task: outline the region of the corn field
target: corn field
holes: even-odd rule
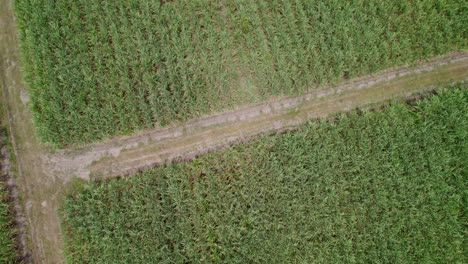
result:
[[[180,122],[212,112],[261,101],[274,96],[299,94],[323,85],[336,83],[344,79],[375,72],[392,66],[415,62],[422,59],[466,47],[466,23],[467,3],[462,0],[395,0],[391,1],[371,0],[216,0],[186,0],[166,1],[144,0],[108,1],[84,0],[14,0],[21,45],[23,70],[29,87],[30,103],[38,135],[43,141],[58,146],[91,142],[115,135],[128,134],[136,130]]]
[[[132,177],[85,184],[65,200],[63,208],[63,225],[68,263],[306,263],[463,263],[465,258],[464,244],[466,205],[466,188],[468,125],[468,90],[459,87],[407,105],[397,104],[380,111],[340,115],[332,122],[312,121],[299,130],[269,137],[265,135],[256,141],[205,155],[190,162],[174,164],[149,170]]]

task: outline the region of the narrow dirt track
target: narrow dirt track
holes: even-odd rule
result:
[[[27,106],[27,93],[20,68],[17,36],[14,17],[11,10],[13,0],[0,0],[0,84],[2,91],[2,107],[4,111],[2,115],[3,122],[8,128],[15,158],[12,162],[12,178],[16,183],[23,211],[25,215],[27,237],[32,263],[64,263],[64,257],[61,251],[63,247],[61,236],[60,222],[57,212],[61,198],[68,185],[67,181],[69,178],[52,172],[45,159],[48,152],[47,148],[40,144],[34,132],[34,127],[31,121],[31,115]],[[30,260],[25,258],[26,263]]]
[[[248,139],[257,134],[290,128],[314,118],[326,117],[331,114],[341,112],[398,97],[406,97],[412,94],[432,89],[443,84],[463,80],[468,70],[468,53],[455,53],[415,67],[393,69],[382,73],[353,80],[332,88],[318,89],[302,96],[283,98],[235,110],[216,114],[177,126],[167,128],[144,131],[132,136],[115,138],[103,143],[94,144],[76,149],[66,149],[48,156],[51,165],[56,169],[84,179],[127,175],[139,170],[168,162],[177,159],[189,159],[214,149]]]
[[[258,133],[290,129],[312,118],[326,117],[335,113],[376,104],[395,98],[403,98],[422,92],[431,90],[453,82],[466,80],[468,71],[468,54],[463,52],[447,55],[414,67],[393,69],[382,73],[357,79],[342,84],[335,88],[325,87],[299,97],[276,99],[265,103],[213,115],[180,125],[176,125],[168,128],[143,131],[132,136],[115,138],[96,144],[53,152],[39,142],[36,136],[27,104],[28,100],[27,91],[20,68],[17,37],[14,18],[11,9],[12,0],[0,0],[0,83],[2,91],[2,102],[6,111],[3,115],[3,120],[9,127],[10,139],[14,144],[16,180],[26,218],[29,245],[34,263],[64,263],[62,233],[57,212],[63,197],[71,187],[73,178],[89,179],[131,174],[136,171],[175,159],[188,159],[211,150],[254,137]]]

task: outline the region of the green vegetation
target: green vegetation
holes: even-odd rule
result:
[[[355,113],[338,116],[335,121],[310,121],[300,130],[270,137],[264,136],[253,142],[206,155],[192,161],[149,170],[133,177],[92,183],[83,188],[81,193],[68,197],[63,206],[64,218],[63,225],[66,238],[66,252],[69,263],[464,263],[464,235],[466,231],[466,178],[468,166],[468,111],[468,90],[460,88],[445,91],[410,105],[397,104],[376,112]]]
[[[466,47],[466,1],[460,0],[433,1],[429,0],[407,1],[355,0],[351,1],[333,0],[261,0],[257,1],[245,0],[187,0],[167,1],[145,0],[111,1],[70,0],[15,0],[15,6],[22,50],[23,67],[31,96],[31,105],[38,134],[42,140],[60,146],[98,140],[111,135],[124,134],[140,129],[181,121],[218,110],[263,100],[272,96],[296,94],[321,85],[403,64]]]
[[[13,222],[13,210],[9,190],[5,187],[3,165],[0,165],[0,173],[3,173],[0,176],[0,263],[19,263],[18,252],[15,242],[15,228]],[[6,144],[5,135],[5,129],[2,127],[0,127],[0,144]],[[1,160],[5,157],[0,157]],[[0,146],[1,148],[5,146]],[[0,156],[2,155],[0,152]]]
[[[0,186],[0,263],[16,263],[18,258],[17,251],[15,244],[15,231],[13,223],[12,215],[12,211],[11,204],[8,199],[9,199],[8,192],[3,189],[3,186]],[[3,181],[0,181],[0,184],[3,185]]]

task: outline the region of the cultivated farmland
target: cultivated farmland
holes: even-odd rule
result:
[[[129,178],[86,184],[79,193],[67,198],[63,207],[63,225],[66,235],[66,252],[69,263],[462,263],[464,258],[463,244],[466,190],[468,123],[468,91],[460,86],[419,101],[391,106],[380,111],[344,114],[331,121],[311,121],[296,131],[270,137],[264,136],[253,142],[236,146],[200,157],[192,161],[149,170]]]
[[[89,142],[120,134],[128,134],[139,129],[163,126],[220,110],[264,100],[276,96],[298,94],[322,85],[373,72],[466,47],[466,1],[458,0],[437,1],[429,0],[407,1],[355,0],[351,1],[333,0],[258,1],[240,0],[188,0],[166,1],[142,0],[115,1],[63,0],[16,0],[15,6],[21,43],[23,69],[29,88],[30,104],[38,134],[42,141],[59,146]]]

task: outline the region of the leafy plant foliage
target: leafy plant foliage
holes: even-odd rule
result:
[[[466,47],[466,2],[461,0],[419,0],[415,1],[401,0],[388,1],[374,0],[257,0],[183,0],[171,1],[137,0],[116,1],[64,0],[16,0],[15,5],[22,49],[23,65],[31,96],[31,105],[38,134],[44,141],[60,146],[97,140],[113,135],[130,133],[138,129],[160,126],[243,104],[256,102],[274,96],[300,93],[321,85],[364,74],[378,71],[391,66],[414,62],[427,57]]]
[[[67,198],[64,204],[64,228],[66,236],[66,252],[69,263],[463,263],[464,224],[466,192],[468,125],[468,90],[455,89],[446,91],[411,105],[398,104],[377,112],[341,115],[334,122],[314,121],[308,123],[300,130],[270,137],[265,136],[254,142],[205,155],[192,161],[149,170],[133,177],[89,184],[80,194]]]

